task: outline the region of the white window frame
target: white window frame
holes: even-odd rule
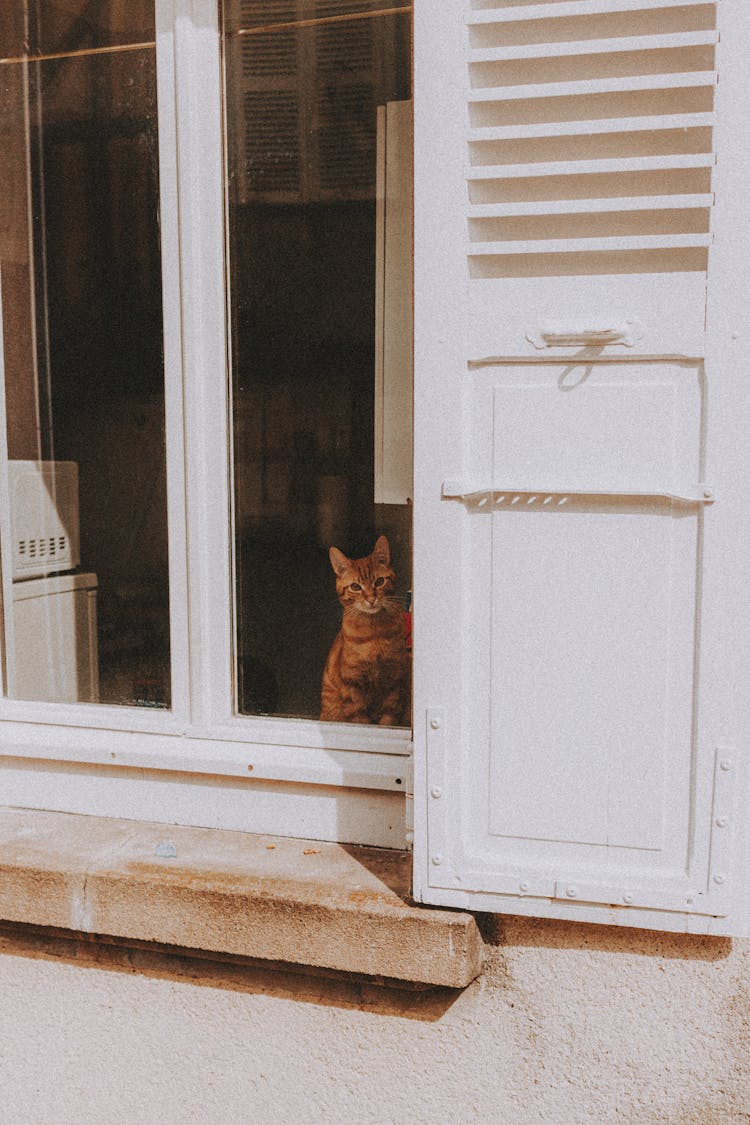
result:
[[[416,398],[415,579],[417,610],[415,700],[416,786],[411,781],[412,738],[401,731],[234,714],[231,459],[221,53],[218,0],[156,0],[167,437],[173,452],[168,464],[173,710],[166,711],[0,700],[0,790],[4,804],[402,847],[408,836],[411,792],[417,800],[414,897],[438,905],[701,932],[734,933],[747,930],[749,835],[744,825],[748,800],[747,708],[741,706],[750,636],[747,608],[729,604],[717,570],[704,592],[709,655],[730,647],[735,659],[727,674],[714,674],[715,692],[698,718],[730,736],[704,739],[721,771],[725,744],[733,751],[725,771],[738,775],[731,814],[715,816],[707,771],[701,772],[694,821],[741,821],[733,853],[718,854],[719,892],[730,861],[738,888],[729,922],[720,912],[695,915],[658,894],[612,903],[609,885],[597,894],[535,893],[523,874],[510,887],[497,882],[484,854],[478,876],[470,869],[471,886],[445,862],[463,847],[462,830],[474,815],[460,800],[483,785],[472,750],[473,665],[467,658],[473,604],[463,579],[468,548],[456,499],[466,475],[467,406],[459,387],[469,362],[516,353],[501,332],[492,287],[486,287],[470,330],[466,235],[466,121],[457,109],[467,101],[462,39],[469,2],[453,0],[438,9],[427,0],[414,4],[417,50],[416,177]],[[709,312],[720,324],[705,357],[718,369],[741,335],[748,268],[745,240],[718,239],[710,254],[721,270],[722,285],[709,294]],[[717,165],[715,223],[740,229],[745,219],[742,160]],[[750,532],[741,485],[744,452],[719,465],[718,488],[745,543]],[[731,151],[732,130],[750,96],[736,65],[722,91],[736,108],[720,122],[718,153]],[[728,400],[711,406],[710,431],[734,435],[732,449],[741,450],[747,429]],[[666,316],[656,345],[643,348],[662,360],[675,350],[665,345],[679,319]],[[505,5],[508,18],[546,18],[548,5]],[[744,30],[748,19],[738,0],[717,0],[732,14],[725,27]],[[0,545],[7,545],[7,477],[0,471]],[[604,14],[637,9],[636,0],[596,0],[592,8]],[[469,21],[472,26],[504,18],[478,0]],[[744,552],[728,563],[732,589],[743,591]],[[702,0],[641,0],[644,8],[690,7]],[[593,5],[571,0],[553,14],[578,16]],[[702,355],[692,336],[678,342],[683,358]],[[704,834],[695,846],[720,852],[724,840]],[[0,463],[6,458],[4,417],[0,416]],[[436,238],[435,214],[449,218]],[[7,572],[2,582],[5,603],[11,594]],[[438,527],[443,557],[435,565]],[[436,801],[447,811],[429,812]]]
[[[236,715],[234,711],[232,543],[231,539],[230,422],[221,50],[218,0],[155,0],[166,416],[172,699],[170,711],[91,705],[0,700],[0,787],[3,803],[147,819],[403,847],[406,830],[403,794],[410,791],[411,738],[408,731]],[[7,472],[0,472],[1,543],[10,543]],[[0,406],[0,464],[8,461],[4,401]],[[3,570],[3,604],[12,604],[10,567]]]

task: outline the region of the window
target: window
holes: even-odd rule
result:
[[[727,0],[444,0],[223,0],[63,1],[51,6],[15,1],[1,18],[5,162],[1,218],[5,426],[0,426],[4,689],[0,718],[4,793],[9,803],[402,847],[408,837],[413,745],[415,897],[436,904],[711,933],[737,933],[746,926],[746,774],[750,523],[746,501],[748,392],[743,347],[748,270],[742,132],[748,97],[742,55],[750,14]],[[401,610],[415,591],[413,725],[319,721],[317,686],[340,616],[328,547],[363,556],[384,533],[396,560]]]
[[[354,559],[369,555],[379,535],[386,535],[399,576],[392,593],[405,613],[410,585],[411,526],[410,491],[396,504],[375,503],[376,366],[382,352],[375,306],[385,283],[383,223],[394,207],[378,177],[386,155],[386,114],[410,103],[410,16],[403,4],[291,3],[225,3],[224,19],[232,383],[237,700],[241,714],[278,714],[315,719],[321,714],[321,672],[338,627],[333,574],[327,551],[333,545]],[[406,231],[389,257],[389,298],[400,256],[402,303],[411,305],[411,240]],[[410,393],[409,373],[387,371],[389,382],[399,377]]]
[[[3,535],[6,604],[13,607],[5,616],[7,695],[18,700],[81,701],[168,708],[171,700],[167,506],[165,460],[165,391],[162,323],[155,28],[153,6],[142,2],[118,17],[112,5],[8,5],[4,20],[5,128],[11,156],[4,164],[9,218],[2,277],[7,469],[3,473],[3,506],[10,518]]]
[[[386,303],[399,311],[401,353],[411,357],[410,8],[403,0],[384,5],[362,0],[228,0],[184,8],[171,0],[71,0],[53,5],[17,0],[2,17],[3,127],[6,140],[2,261],[4,384],[1,465],[5,696],[1,717],[12,753],[8,775],[10,800],[147,817],[176,817],[194,823],[404,846],[411,746],[409,710],[364,722],[320,721],[322,671],[342,618],[329,548],[360,559],[385,535],[396,577],[386,582],[405,658],[411,588],[411,433],[407,421],[398,494],[375,485],[376,457],[404,423],[392,406],[394,393],[410,406],[411,369],[397,370]],[[41,795],[25,766],[29,749],[48,760],[49,793]],[[399,185],[398,221],[385,183]],[[397,154],[406,174],[393,173]]]

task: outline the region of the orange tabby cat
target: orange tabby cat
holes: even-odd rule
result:
[[[323,677],[320,719],[393,726],[408,725],[410,717],[410,662],[406,647],[403,608],[393,594],[395,575],[390,565],[390,548],[385,536],[380,535],[370,556],[352,561],[335,547],[330,547],[329,556],[336,578],[336,590],[343,608],[342,625],[329,653]]]

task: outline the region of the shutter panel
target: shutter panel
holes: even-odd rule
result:
[[[728,0],[577,0],[521,4],[450,0],[437,18],[424,3],[415,14],[415,894],[429,903],[698,932],[735,933],[745,930],[744,861],[746,853],[748,692],[736,662],[747,670],[750,592],[742,561],[750,546],[750,526],[740,480],[748,471],[750,399],[741,350],[750,249],[741,208],[743,115],[748,111],[740,48],[750,15]]]

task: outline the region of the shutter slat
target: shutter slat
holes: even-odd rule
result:
[[[643,156],[594,160],[561,161],[500,165],[470,166],[466,171],[466,178],[470,182],[523,178],[572,176],[586,174],[602,174],[710,168],[715,164],[716,158],[714,153],[698,153],[694,154],[676,154],[660,156]]]
[[[540,138],[632,132],[650,132],[694,128],[710,128],[713,123],[713,113],[694,113],[690,114],[659,115],[633,118],[629,117],[591,120],[516,124],[507,126],[494,126],[471,129],[467,135],[470,142]]]
[[[557,57],[567,58],[585,55],[602,54],[633,53],[645,51],[677,49],[715,45],[718,41],[718,32],[710,30],[704,31],[611,38],[598,40],[561,41],[548,43],[535,43],[498,47],[469,49],[468,56],[470,63],[487,63],[529,59],[541,59]]]
[[[541,254],[614,252],[709,247],[713,238],[709,232],[696,234],[658,235],[642,235],[622,237],[552,239],[540,239],[536,240],[522,239],[498,242],[484,242],[468,243],[467,254],[471,257]]]
[[[532,4],[474,10],[466,15],[474,45],[467,50],[471,88],[466,95],[470,126],[466,133],[472,166],[467,173],[471,202],[466,212],[470,227],[470,259],[484,258],[491,276],[503,276],[502,259],[509,256],[620,253],[625,250],[657,253],[709,246],[710,236],[704,232],[713,200],[703,169],[712,167],[713,90],[717,82],[712,46],[719,37],[714,29],[695,30],[695,5],[653,4],[635,0],[610,0],[584,4],[579,0],[561,0],[554,4]],[[519,37],[513,24],[525,25],[533,17],[544,41],[511,42]],[[582,39],[582,17],[598,12],[589,40]],[[668,22],[648,20],[649,11],[672,8]],[[558,178],[545,187],[522,184],[522,179]],[[635,172],[627,187],[617,184],[617,175]],[[606,215],[617,216],[615,230],[604,227]],[[716,6],[706,2],[706,19],[709,23]],[[638,178],[638,174],[664,172],[661,178]],[[543,217],[560,216],[555,230]],[[503,180],[516,180],[517,189],[503,188]],[[510,42],[498,46],[510,28]],[[633,12],[626,27],[621,16]],[[669,272],[674,262],[658,266]],[[598,173],[600,179],[580,179]],[[702,268],[696,258],[690,268]]]
[[[634,12],[693,6],[710,7],[710,0],[569,0],[569,2],[526,4],[473,12],[466,16],[466,23],[470,26],[478,26],[506,22],[523,22],[535,20],[627,12]]]
[[[479,89],[470,91],[467,98],[470,104],[515,100],[577,96],[588,96],[594,94],[618,93],[716,86],[717,76],[712,70],[674,74],[661,74],[566,82],[540,83]]]
[[[468,210],[469,218],[500,218],[539,215],[619,212],[649,210],[688,209],[709,208],[713,203],[713,193],[701,194],[679,194],[659,196],[642,196],[611,198],[538,201],[472,205]]]

